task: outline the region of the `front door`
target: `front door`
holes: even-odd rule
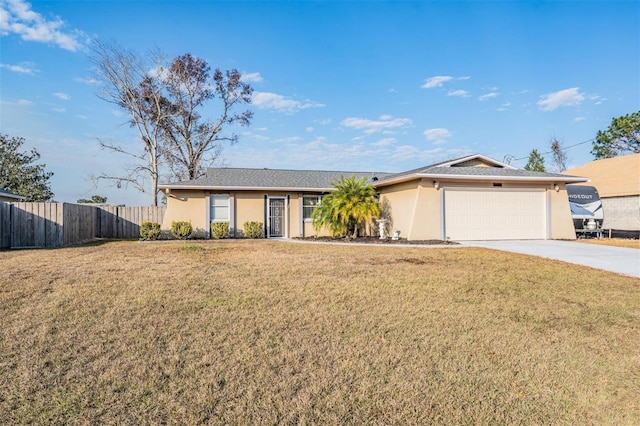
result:
[[[285,237],[285,198],[269,198],[268,209],[268,237]]]

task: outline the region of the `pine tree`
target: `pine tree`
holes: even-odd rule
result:
[[[34,149],[27,152],[21,152],[20,149],[26,140],[20,137],[11,137],[7,135],[0,134],[0,187],[18,195],[25,197],[25,201],[30,202],[40,202],[51,201],[54,195],[51,189],[49,180],[54,173],[45,171],[45,164],[35,164],[40,158],[40,154]]]

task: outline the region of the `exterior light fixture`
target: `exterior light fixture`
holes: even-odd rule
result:
[[[559,192],[560,187],[557,183],[555,184],[554,185],[554,190],[557,192]]]
[[[435,180],[433,181],[433,185],[435,189],[439,189],[439,182]]]

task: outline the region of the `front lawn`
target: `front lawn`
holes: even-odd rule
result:
[[[0,424],[594,424],[640,424],[640,280],[556,261],[477,248],[421,248],[300,244],[246,241],[112,242],[51,250],[0,251]]]

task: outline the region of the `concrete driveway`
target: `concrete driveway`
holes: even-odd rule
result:
[[[466,246],[481,247],[538,256],[609,271],[640,278],[640,250],[629,248],[614,247],[594,244],[589,244],[571,241],[543,240],[505,240],[503,241],[464,241],[459,244]]]

